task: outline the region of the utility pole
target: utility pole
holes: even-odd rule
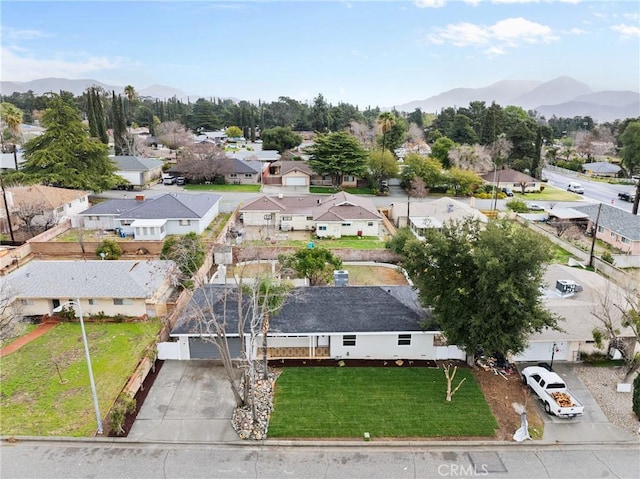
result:
[[[12,243],[16,243],[15,242],[14,234],[12,226],[11,217],[7,201],[7,197],[2,178],[2,173],[0,169],[0,188],[2,191],[3,200],[6,214],[8,227]]]
[[[592,242],[591,246],[590,255],[589,266],[591,267],[593,266],[594,250],[595,246],[599,220],[600,215],[602,206],[602,202],[599,205],[595,223],[592,236]]]

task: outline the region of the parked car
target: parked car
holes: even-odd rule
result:
[[[513,197],[514,195],[513,191],[510,188],[506,187],[501,189],[502,193],[503,193],[508,197]]]
[[[531,202],[526,203],[526,204],[529,210],[538,211],[544,211],[544,208],[540,205],[537,203]]]
[[[175,184],[178,185],[184,185],[186,184],[186,180],[185,177],[179,176],[180,177],[176,177],[176,181]]]
[[[635,200],[635,193],[633,192],[621,192],[623,193],[618,193],[618,196],[621,200],[630,202],[634,202]]]
[[[522,369],[522,382],[531,388],[544,405],[545,412],[560,417],[572,418],[584,414],[584,408],[568,389],[565,383],[558,374],[543,367],[537,366],[532,366]]]
[[[580,183],[576,182],[570,182],[568,186],[567,191],[572,192],[578,194],[584,194],[584,189],[582,185]]]

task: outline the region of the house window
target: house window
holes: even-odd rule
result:
[[[114,298],[113,300],[113,304],[116,305],[120,306],[123,305],[132,305],[133,303],[132,299],[126,298]]]
[[[341,226],[344,227],[350,227],[351,225],[351,223],[342,223]]]
[[[121,226],[130,226],[132,224],[133,220],[121,220],[120,222]]]
[[[600,233],[604,232],[604,227],[600,226],[598,226],[598,232]]]
[[[95,305],[96,303],[95,299],[89,298],[88,300],[88,304],[91,305]]]
[[[20,301],[23,306],[29,306],[34,304],[34,301],[31,299],[21,299],[21,301]]]
[[[313,221],[314,217],[313,219],[313,216],[307,216],[306,219],[308,221]]]
[[[355,181],[355,177],[353,176],[347,175],[344,177],[344,181],[347,182],[351,182]]]
[[[621,236],[620,241],[625,244],[630,244],[630,240],[628,238],[622,237]]]
[[[68,203],[67,207],[68,205],[68,208],[72,208],[72,203]]]
[[[345,347],[352,346],[356,346],[356,335],[343,335],[343,346]]]
[[[399,334],[398,337],[398,344],[399,346],[404,345],[411,345],[411,334]]]
[[[373,227],[374,225],[374,223],[372,222],[368,222],[367,225],[369,227]]]
[[[237,178],[237,173],[230,173],[229,176],[231,178]]]
[[[282,221],[292,221],[292,216],[282,216]]]
[[[253,178],[253,174],[249,173],[245,173],[244,176],[244,177],[249,179]]]
[[[180,225],[181,226],[189,226],[190,224],[190,220],[188,220],[182,219],[182,221],[181,219],[179,223]]]
[[[321,231],[325,231],[327,230],[327,226],[325,225],[321,225],[323,226],[318,226],[318,230]]]

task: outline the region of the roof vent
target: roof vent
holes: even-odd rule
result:
[[[283,199],[284,196],[283,193],[279,193],[278,196],[279,199]]]
[[[582,286],[573,281],[569,280],[556,280],[556,291],[559,296],[564,297],[569,297],[583,290]]]
[[[454,207],[453,203],[448,203],[447,206],[447,212],[449,213],[453,212],[454,208]]]

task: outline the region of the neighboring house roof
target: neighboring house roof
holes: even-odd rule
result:
[[[373,202],[367,198],[342,192],[330,196],[322,195],[287,196],[279,197],[270,197],[264,196],[256,199],[241,207],[240,211],[264,211],[294,214],[313,214],[314,220],[321,221],[361,220],[372,219],[380,220],[381,216]]]
[[[277,150],[265,150],[251,151],[244,149],[242,149],[229,154],[235,158],[242,159],[249,159],[261,161],[274,161],[279,160],[281,156]]]
[[[559,219],[584,219],[589,217],[588,213],[578,211],[574,208],[563,208],[555,207],[547,210],[547,214],[552,217],[556,217]]]
[[[221,166],[221,171],[225,172],[225,174],[233,173],[240,174],[257,174],[260,170],[253,167],[248,161],[244,161],[237,158],[222,158],[218,160]]]
[[[599,274],[577,267],[570,267],[565,265],[551,264],[546,269],[544,275],[545,292],[543,300],[544,306],[551,312],[556,314],[561,318],[558,324],[564,331],[546,329],[530,336],[529,340],[585,341],[593,339],[593,329],[601,325],[600,321],[591,313],[603,310],[602,301],[604,295],[609,295],[610,305],[617,304],[626,309],[623,297],[623,290]],[[572,281],[583,287],[583,291],[569,297],[561,297],[555,290],[557,280],[567,280]],[[617,321],[621,316],[620,311],[614,307],[609,307],[610,312]],[[623,330],[623,336],[631,336],[631,330]]]
[[[39,261],[33,260],[6,276],[9,285],[17,298],[58,298],[62,299],[75,298],[147,298],[153,296],[153,294],[164,281],[166,276],[175,270],[175,262],[165,260],[129,261],[108,260],[104,261]]]
[[[280,166],[280,177],[290,173],[295,172],[299,172],[311,176],[315,175],[315,173],[305,162],[299,161],[294,161],[284,160],[282,161],[278,161],[273,164],[273,166]]]
[[[410,209],[411,219],[418,221],[417,226],[422,226],[421,219],[427,218],[431,218],[441,225],[432,227],[441,227],[445,222],[458,221],[470,217],[487,224],[488,219],[485,215],[476,209],[465,203],[448,197],[443,197],[436,200],[426,202],[422,201],[418,202],[411,202]],[[408,203],[393,203],[394,216],[406,216],[408,207]]]
[[[88,191],[68,189],[41,185],[33,185],[29,186],[18,186],[6,189],[11,193],[14,207],[18,207],[21,205],[33,205],[40,204],[44,205],[47,210],[53,210],[75,200],[89,195]]]
[[[598,220],[598,225],[617,233],[632,241],[636,241],[640,240],[640,216],[637,216],[618,208],[602,203],[599,217],[598,218],[598,210],[601,206],[597,204],[573,207],[574,210],[588,214],[590,221],[594,223]]]
[[[270,315],[269,335],[286,334],[368,333],[384,332],[423,331],[422,323],[427,314],[425,310],[417,310],[415,292],[410,286],[394,287],[362,286],[332,287],[297,287],[286,300],[279,312]],[[238,328],[238,320],[237,297],[235,288],[222,285],[207,285],[196,290],[191,301],[171,332],[171,335],[191,335],[203,333],[202,324],[198,324],[197,317],[203,312],[210,314],[211,308],[217,319],[225,321],[228,333],[235,333]],[[248,300],[246,308],[251,308]]]
[[[610,173],[616,174],[621,171],[621,167],[617,165],[607,162],[594,162],[590,163],[586,163],[582,165],[583,171],[591,171],[595,173],[608,174],[612,174]]]
[[[523,173],[509,168],[496,170],[498,172],[491,171],[480,176],[483,180],[490,183],[497,182],[504,183],[508,182],[513,183],[527,183],[536,182],[539,181],[529,175]]]
[[[151,158],[147,158],[132,156],[113,156],[112,159],[116,164],[119,171],[147,171],[155,169],[164,165],[163,161]]]
[[[176,219],[203,218],[222,197],[218,195],[205,193],[196,195],[181,193],[171,193],[148,199],[118,199],[108,200],[82,212],[81,215],[108,215],[119,216],[123,218],[142,219]]]

